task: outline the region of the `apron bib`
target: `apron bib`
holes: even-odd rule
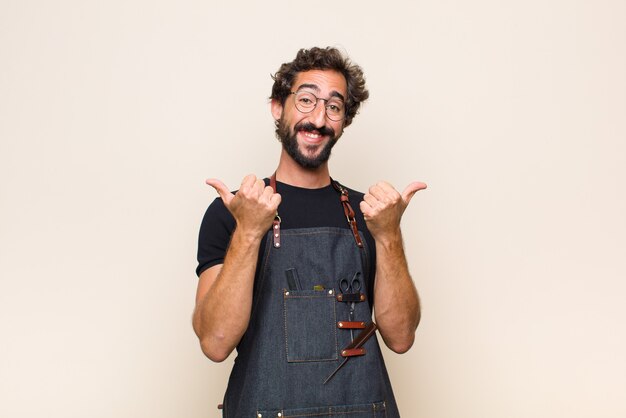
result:
[[[351,321],[370,323],[372,319],[368,300],[369,253],[365,240],[360,235],[361,247],[355,245],[355,236],[350,229],[331,227],[279,230],[280,240],[278,246],[274,229],[268,232],[259,277],[255,278],[251,317],[248,328],[237,348],[238,352],[225,396],[223,416],[229,418],[247,417],[252,418],[323,417],[332,418],[399,417],[394,397],[376,336],[367,340],[363,346],[367,354],[350,358],[327,383],[323,383],[344,360],[340,352],[352,342],[351,330],[339,328],[338,322]],[[337,301],[342,292],[338,281],[344,279],[349,282],[355,275],[361,279],[360,292],[365,295],[365,300],[354,304],[354,312],[350,315],[351,303]],[[355,337],[362,330],[354,329],[352,333]]]

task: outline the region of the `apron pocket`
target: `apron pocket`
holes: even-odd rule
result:
[[[324,290],[284,290],[284,325],[287,361],[292,362],[325,361],[332,361],[338,359],[336,318],[335,305],[335,292],[331,289]]]
[[[312,417],[335,418],[386,418],[386,410],[385,401],[365,404],[318,407],[279,410],[257,411],[257,417],[266,418],[291,418]]]

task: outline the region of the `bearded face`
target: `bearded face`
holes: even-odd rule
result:
[[[334,70],[319,70],[315,69],[298,73],[295,78],[289,95],[281,101],[277,99],[272,99],[272,114],[276,122],[276,135],[281,142],[286,154],[301,167],[310,170],[314,170],[324,166],[329,158],[333,147],[343,133],[344,119],[340,113],[344,108],[343,103],[347,94],[347,84],[344,75]]]

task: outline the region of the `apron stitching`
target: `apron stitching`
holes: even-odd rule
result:
[[[289,351],[288,347],[287,330],[287,313],[286,298],[283,290],[283,306],[284,326],[284,330],[285,346],[285,350],[286,356],[285,361],[289,362]]]
[[[332,305],[333,309],[333,316],[331,319],[332,321],[334,317],[334,320],[332,324],[331,322],[331,326],[332,328],[334,333],[335,349],[335,354],[336,352],[335,358],[338,358],[338,350],[339,352],[338,345],[338,340],[336,324],[337,316],[336,307],[337,303],[333,303]]]
[[[313,235],[330,234],[344,236],[351,236],[349,230],[335,227],[332,227],[328,230],[316,232],[306,232],[302,231],[294,232],[290,230],[285,230],[281,233],[284,235],[299,236]]]
[[[323,296],[318,296],[304,295],[300,296],[291,294],[287,298],[286,290],[283,290],[283,308],[284,328],[286,361],[289,363],[307,363],[314,362],[335,361],[339,358],[338,349],[338,344],[337,331],[335,326],[337,314],[336,313],[336,303],[332,303],[333,314],[331,318],[330,327],[333,331],[334,335],[335,346],[334,354],[331,358],[301,359],[297,359],[289,360],[289,358],[287,320],[287,299],[325,299],[322,301],[326,303],[327,299],[335,299],[334,292],[332,297],[326,294]]]

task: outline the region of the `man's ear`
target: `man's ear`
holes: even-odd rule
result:
[[[273,118],[277,121],[282,117],[283,107],[279,100],[275,99],[271,99],[271,110]]]

